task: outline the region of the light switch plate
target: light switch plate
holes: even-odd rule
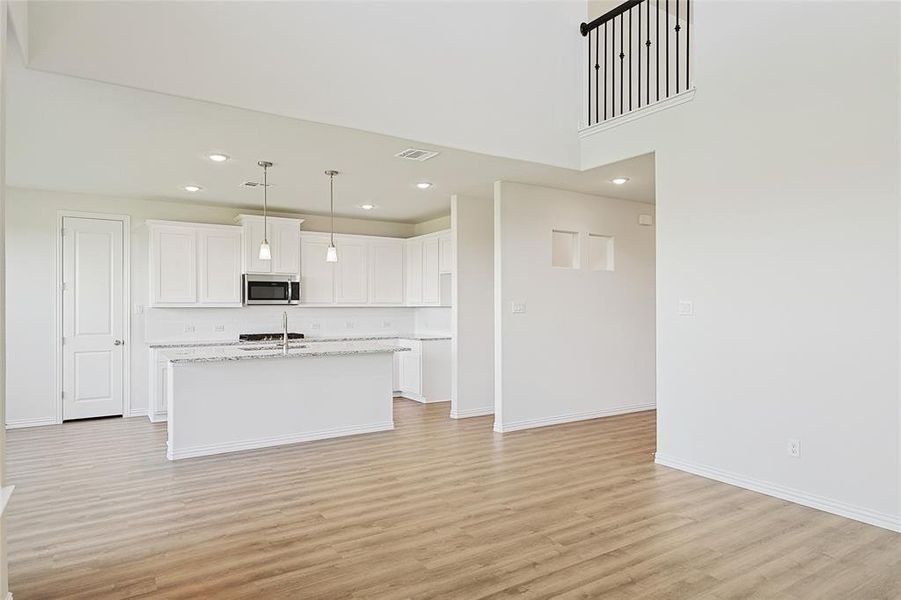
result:
[[[517,314],[526,313],[526,306],[525,302],[512,302],[512,313]]]
[[[653,226],[654,222],[653,216],[648,214],[640,214],[638,220],[638,224],[642,226]]]

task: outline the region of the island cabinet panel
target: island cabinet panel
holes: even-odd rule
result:
[[[198,230],[199,270],[199,300],[201,304],[241,304],[242,300],[241,284],[242,248],[242,233],[240,229],[229,227],[204,229]]]
[[[297,219],[278,217],[270,217],[264,221],[263,216],[241,214],[237,219],[243,230],[244,247],[243,254],[243,273],[253,273],[298,275],[301,270],[301,251],[300,238],[302,219]],[[259,249],[264,237],[269,241],[271,258],[267,260],[259,259]]]
[[[427,240],[423,244],[422,290],[422,303],[428,305],[436,305],[440,303],[440,280],[439,275],[440,255],[439,238],[432,238]]]
[[[380,240],[370,243],[370,299],[372,304],[386,304],[391,305],[402,304],[404,300],[404,245],[402,240]]]
[[[334,288],[334,263],[326,263],[326,256],[329,240],[328,236],[312,236],[304,235],[301,240],[301,302],[309,304],[331,304],[335,301]]]
[[[150,307],[241,307],[241,254],[242,232],[238,226],[163,221],[148,221],[150,244]]]
[[[369,300],[368,244],[363,240],[343,238],[336,240],[339,260],[335,265],[335,302],[341,304],[366,304]]]

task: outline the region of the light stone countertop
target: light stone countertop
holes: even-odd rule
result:
[[[420,341],[429,341],[452,340],[451,334],[430,333],[428,334],[377,334],[353,336],[325,336],[321,337],[311,336],[296,340],[292,340],[292,344],[355,341],[369,341],[406,339]],[[227,340],[211,340],[209,341],[157,342],[148,343],[147,346],[152,349],[183,348],[198,348],[202,347],[258,345],[267,343],[274,344],[281,343],[277,341],[270,342]]]
[[[174,365],[185,364],[266,359],[342,356],[410,351],[411,349],[388,340],[363,340],[305,343],[302,339],[289,344],[289,353],[285,354],[280,344],[271,342],[263,343],[247,343],[226,345],[185,347],[172,347],[162,350],[161,357]]]

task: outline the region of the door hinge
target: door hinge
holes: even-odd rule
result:
[[[63,391],[61,391],[61,398],[65,399],[65,392]]]
[[[60,232],[61,237],[65,237],[66,235],[66,228],[62,228],[61,227]]]
[[[61,345],[65,345],[66,341],[66,339],[67,338],[63,337],[61,339]]]
[[[66,291],[67,287],[67,283],[66,282],[62,282],[61,285],[61,289],[62,291]]]

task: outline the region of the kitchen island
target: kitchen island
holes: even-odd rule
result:
[[[162,351],[167,363],[168,456],[171,460],[393,429],[393,353],[409,351],[392,340],[290,343],[287,351],[279,344],[239,345],[198,348],[173,348]]]

